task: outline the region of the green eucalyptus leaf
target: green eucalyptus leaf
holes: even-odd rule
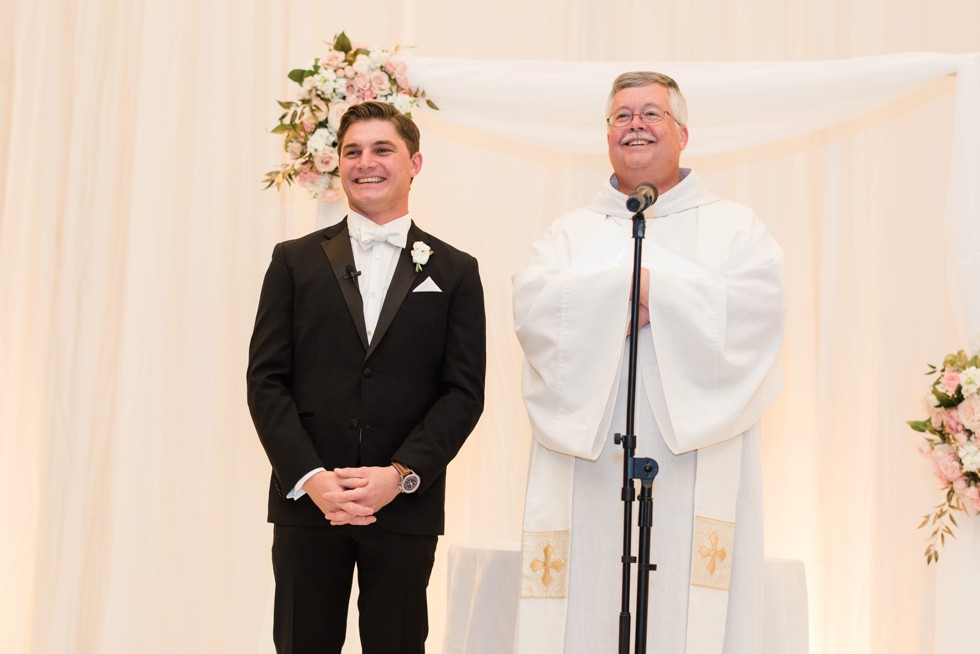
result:
[[[337,36],[334,41],[334,45],[333,46],[335,50],[345,53],[349,53],[352,47],[349,39],[343,30]]]
[[[288,74],[288,78],[301,86],[305,78],[313,74],[313,71],[305,69],[293,69]]]

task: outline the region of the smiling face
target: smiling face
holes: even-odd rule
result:
[[[619,190],[629,195],[640,182],[652,182],[661,194],[680,182],[679,164],[681,151],[685,148],[688,140],[687,126],[678,124],[672,114],[668,88],[659,84],[649,85],[622,89],[614,95],[608,114],[613,114],[621,111],[641,115],[647,109],[653,108],[669,112],[660,123],[650,124],[643,123],[639,115],[633,116],[629,124],[622,127],[607,126],[607,140],[610,160],[619,182]]]
[[[421,153],[410,154],[408,147],[390,120],[370,119],[352,123],[344,136],[340,154],[339,168],[341,181],[351,209],[378,224],[383,224],[404,216],[408,211],[408,198],[411,180],[421,170],[422,158]]]

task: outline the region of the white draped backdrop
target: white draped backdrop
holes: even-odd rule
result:
[[[419,113],[425,164],[413,190],[412,215],[421,225],[479,257],[488,299],[488,411],[449,472],[448,525],[430,588],[431,651],[440,652],[445,615],[445,550],[452,541],[518,539],[529,437],[518,388],[520,351],[511,329],[510,275],[528,259],[530,242],[560,213],[589,201],[607,170],[602,116],[607,85],[622,70],[653,68],[677,77],[691,105],[691,145],[684,163],[698,169],[714,191],[754,207],[785,248],[790,307],[784,352],[785,391],[764,422],[767,556],[804,560],[810,596],[811,652],[843,654],[968,651],[980,578],[980,519],[962,520],[961,538],[945,548],[937,567],[923,564],[924,533],[914,528],[940,497],[905,419],[922,417],[926,366],[980,334],[980,68],[980,5],[972,0],[830,0],[820,3],[744,0],[676,2],[557,0],[312,2],[1,0],[0,25],[0,650],[6,652],[271,652],[271,528],[263,522],[268,467],[244,405],[244,366],[259,285],[274,243],[313,230],[316,208],[300,191],[261,191],[259,179],[280,157],[280,141],[268,133],[291,86],[284,73],[307,63],[337,30],[370,45],[414,44],[410,74],[443,108]]]

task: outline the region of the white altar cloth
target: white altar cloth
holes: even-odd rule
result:
[[[520,545],[516,542],[453,543],[448,551],[448,609],[444,642],[444,654],[507,654],[512,653],[519,588]],[[804,565],[800,560],[765,559],[765,579],[764,654],[808,654],[808,611]]]

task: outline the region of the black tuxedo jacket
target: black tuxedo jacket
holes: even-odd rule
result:
[[[297,501],[285,497],[303,475],[318,467],[387,466],[394,459],[418,472],[423,483],[415,494],[401,494],[377,513],[378,525],[397,533],[437,535],[444,532],[445,469],[474,427],[483,409],[486,358],[484,297],[476,259],[412,225],[385,298],[372,342],[368,345],[358,280],[350,275],[354,262],[346,219],[339,224],[276,246],[263,284],[250,348],[247,375],[248,403],[255,427],[272,466],[267,519],[278,524],[330,527],[322,513],[306,495]],[[434,253],[418,273],[410,256],[414,241],[424,241]],[[429,277],[442,292],[412,292]]]

